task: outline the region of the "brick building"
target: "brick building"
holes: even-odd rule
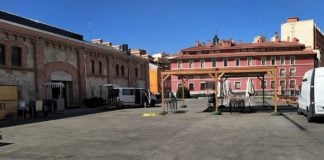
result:
[[[220,41],[216,35],[213,42],[202,43],[196,42],[195,46],[181,50],[181,54],[174,56],[171,60],[171,70],[183,69],[206,68],[240,67],[251,67],[251,71],[256,66],[278,66],[278,71],[277,71],[279,86],[281,93],[290,95],[295,93],[301,83],[304,72],[314,67],[316,60],[316,54],[310,49],[306,49],[304,44],[300,44],[296,38],[289,42],[285,41],[280,41],[278,36],[276,33],[271,39],[271,41],[266,41],[264,37],[260,36],[257,36],[252,43],[236,43],[232,40],[224,40]],[[208,91],[208,81],[214,81],[208,77],[210,76],[189,76],[185,86],[190,90],[191,94],[206,94]],[[222,85],[226,84],[225,88],[232,93],[246,94],[248,89],[247,87],[249,78],[238,78],[230,78]],[[275,83],[270,76],[266,75],[262,86],[261,80],[256,77],[250,77],[255,93],[259,93],[264,89],[267,95],[273,93]],[[181,85],[181,78],[176,76],[171,77],[172,92],[176,92],[177,88]]]
[[[78,34],[24,18],[4,12],[0,12],[0,85],[18,85],[19,89],[20,99],[27,101],[33,99],[43,99],[63,97],[66,105],[78,105],[83,99],[96,96],[105,98],[107,93],[100,85],[109,83],[116,84],[120,86],[126,86],[148,88],[148,60],[129,54],[128,50],[119,50],[111,47],[111,43],[106,43],[101,40],[97,40],[92,43],[87,42],[83,40],[83,36]],[[50,83],[54,84],[61,81],[64,85],[63,92],[59,92],[57,88],[45,88],[43,84]],[[57,95],[60,93],[64,95]]]

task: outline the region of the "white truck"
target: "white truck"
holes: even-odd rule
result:
[[[311,69],[305,73],[302,80],[302,84],[299,97],[298,98],[297,113],[306,115],[309,122],[313,121],[315,117],[324,117],[324,96],[323,98],[324,92],[324,67],[320,67],[320,68]]]
[[[127,87],[120,87],[115,85],[107,84],[106,85],[102,85],[102,87],[107,87],[108,89],[108,100],[110,96],[111,97],[116,98],[116,102],[118,107],[129,106],[133,106],[144,105],[145,102],[148,106],[154,107],[157,102],[157,100],[156,96],[151,93],[148,89],[141,88]]]

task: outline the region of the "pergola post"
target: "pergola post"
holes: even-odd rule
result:
[[[162,82],[161,86],[162,92],[161,90],[162,94],[161,92],[162,99],[162,103],[161,105],[162,109],[162,113],[163,112],[165,111],[164,104],[164,75],[162,74],[161,78],[161,82]]]
[[[184,81],[182,79],[182,104],[184,107]]]
[[[184,99],[185,98],[184,95],[184,85],[188,80],[188,78],[182,77],[182,106],[185,106]]]
[[[219,76],[217,71],[215,74],[216,79],[215,80],[215,110],[216,114],[220,114],[218,110],[218,100],[217,96],[218,92],[218,81],[221,80],[222,76],[226,73],[224,72],[219,72],[220,74]]]
[[[274,105],[275,111],[273,112],[277,112],[278,111],[277,106],[277,102],[278,98],[277,95],[278,85],[277,87],[278,81],[277,83],[278,79],[277,81],[276,71],[272,72],[274,73],[275,87],[275,91],[274,95],[275,95],[274,101]]]
[[[277,113],[278,112],[277,103],[278,98],[277,95],[278,85],[277,87],[278,83],[277,76],[276,69],[273,69],[272,72],[270,71],[267,72],[273,79],[275,83],[274,94],[273,103],[274,101],[274,113]]]
[[[262,96],[263,102],[263,107],[265,103],[265,95],[264,97],[265,89],[264,78],[265,80],[264,75],[263,73],[262,80],[262,92],[263,92]]]
[[[161,73],[161,84],[162,82],[161,86],[162,92],[161,90],[162,94],[161,92],[162,96],[162,103],[161,101],[162,105],[161,103],[162,111],[162,112],[165,111],[164,103],[165,105],[164,100],[165,102],[164,97],[164,82],[170,75],[171,74],[166,74],[165,77],[163,73]]]
[[[262,81],[264,81],[264,74],[269,74],[275,82],[274,104],[274,109],[276,113],[277,111],[277,93],[278,87],[277,85],[278,81],[276,77],[277,67],[275,66],[268,67],[257,67],[252,69],[249,67],[243,68],[245,67],[239,68],[221,68],[199,69],[194,69],[186,70],[188,69],[182,70],[183,69],[175,70],[169,70],[162,72],[161,73],[162,82],[161,86],[162,90],[162,109],[164,112],[164,81],[171,75],[209,75],[214,81],[215,88],[214,92],[215,96],[215,110],[216,114],[221,114],[218,110],[218,96],[217,98],[218,90],[218,81],[223,82],[222,77],[226,74],[225,78],[243,76],[241,77],[257,76],[261,80],[260,76],[262,76]],[[263,99],[263,103],[265,103],[264,100],[264,96]]]
[[[218,100],[217,96],[218,92],[217,94],[218,90],[218,82],[217,73],[215,73],[215,79],[214,77],[215,85],[214,89],[215,88],[214,92],[215,96],[215,97],[214,101],[215,99],[215,103],[213,104],[215,104],[214,108],[215,106],[215,111],[217,114],[218,110],[218,103],[217,105]]]

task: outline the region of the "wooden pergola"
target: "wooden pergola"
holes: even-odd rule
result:
[[[277,67],[275,66],[260,66],[256,67],[255,66],[251,67],[237,67],[217,68],[195,69],[187,69],[171,70],[167,70],[163,72],[161,72],[162,92],[162,111],[165,111],[164,100],[164,81],[169,77],[172,75],[180,76],[203,75],[207,75],[211,77],[214,81],[215,87],[214,94],[215,92],[215,112],[218,112],[218,97],[217,99],[218,83],[220,81],[222,81],[222,78],[244,77],[255,77],[262,78],[263,81],[264,79],[264,75],[268,74],[269,75],[271,76],[275,83],[274,94],[274,112],[277,112],[277,92],[278,88],[277,83],[277,74],[276,76]],[[264,101],[264,88],[263,90],[263,103]]]

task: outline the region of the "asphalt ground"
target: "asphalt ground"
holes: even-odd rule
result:
[[[161,111],[161,107],[147,108],[130,108],[119,110],[93,112],[88,114],[52,119],[0,128],[0,133],[2,137],[1,143],[6,145],[0,145],[0,160],[27,160],[34,159],[43,160],[70,159],[139,160],[193,160],[200,159],[209,160],[222,159],[271,160],[275,159],[292,160],[318,160],[324,158],[324,123],[322,119],[314,123],[308,123],[305,117],[297,114],[292,109],[282,110],[284,116],[270,116],[271,108],[267,109],[257,110],[253,113],[225,112],[221,115],[214,115],[210,112],[203,112],[207,106],[207,99],[189,99],[185,101],[187,108],[178,108],[184,112],[176,113],[170,112],[166,116],[142,117],[143,113],[151,112],[156,114]],[[259,100],[254,99],[251,105],[259,106]],[[267,102],[268,106],[272,102]]]

